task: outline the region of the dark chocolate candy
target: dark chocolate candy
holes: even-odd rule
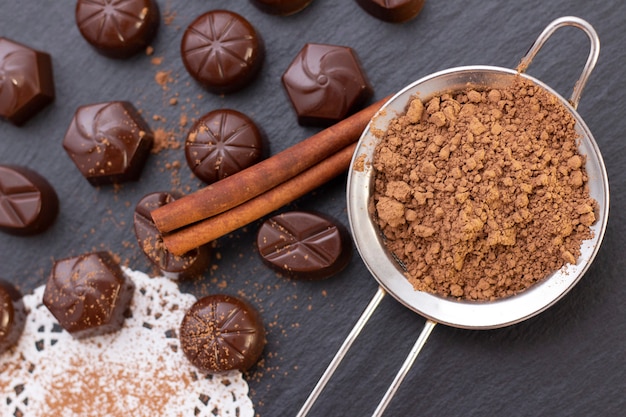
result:
[[[56,261],[46,284],[43,297],[43,303],[58,321],[61,327],[77,338],[89,337],[119,330],[123,324],[125,312],[129,306],[134,290],[134,285],[131,280],[127,279],[118,264],[109,252],[93,252],[74,257]]]
[[[36,172],[25,167],[10,165],[0,165],[0,230],[11,234],[24,235],[36,234],[44,231],[53,223],[57,216],[59,208],[59,202],[56,192],[47,180]]]
[[[185,144],[185,155],[189,167],[198,178],[207,183],[212,183],[225,177],[231,175],[260,161],[263,154],[263,138],[255,123],[247,116],[237,111],[226,109],[220,109],[208,113],[196,122],[190,131]]]
[[[68,154],[79,170],[92,185],[98,185],[137,180],[152,147],[154,141],[152,131],[131,103],[123,101],[114,101],[78,107],[63,141],[63,146]]]
[[[208,266],[210,259],[210,248],[206,244],[181,256],[177,256],[168,251],[163,242],[162,236],[153,221],[150,213],[157,208],[161,207],[175,200],[175,196],[167,192],[154,192],[143,197],[136,206],[134,214],[134,229],[138,244],[151,262],[156,265],[165,276],[177,279],[182,279],[194,277],[202,273]]]
[[[49,54],[35,50],[11,40],[0,37],[0,117],[8,120],[16,125],[21,125],[53,100],[55,95],[51,58]]]
[[[369,14],[383,21],[394,23],[402,23],[410,20],[414,18],[419,14],[423,7],[425,0],[356,0],[357,3]]]
[[[266,342],[264,326],[258,313],[248,302],[232,296],[218,294],[207,296],[198,300],[186,313],[181,323],[180,330],[180,341],[183,352],[190,362],[201,370],[211,374],[224,372],[232,370],[248,370],[259,360]]]
[[[27,313],[23,303],[22,295],[12,284],[7,281],[0,279],[0,355],[12,346],[16,344],[22,334],[25,324]]]
[[[75,18],[77,26],[83,38],[100,53],[111,58],[126,58],[136,53],[146,47],[156,35],[160,20],[160,15],[157,2],[153,0],[78,0],[75,9]]]
[[[346,230],[339,224],[325,217],[315,213],[298,211],[291,211],[274,216],[266,220],[259,229],[257,237],[257,248],[265,263],[281,273],[293,278],[317,280],[328,278],[342,270],[349,262],[352,251],[351,242]]]
[[[192,22],[184,33],[181,45],[181,54],[183,62],[190,75],[209,91],[220,94],[233,92],[242,88],[251,82],[255,78],[261,67],[264,57],[264,47],[261,37],[251,24],[244,18],[236,13],[224,10],[214,10],[201,15]]]
[[[305,8],[310,4],[312,0],[251,0],[252,4],[262,11],[269,14],[286,16],[297,13]]]
[[[326,126],[337,122],[359,109],[373,95],[373,90],[362,69],[355,52],[350,47],[310,43],[305,45],[282,76],[282,82],[297,115],[300,125],[315,125]]]

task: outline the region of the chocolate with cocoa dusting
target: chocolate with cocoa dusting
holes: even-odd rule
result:
[[[190,278],[200,275],[208,266],[210,259],[210,249],[208,245],[203,245],[180,256],[172,254],[164,245],[162,236],[156,227],[151,217],[152,211],[176,200],[176,196],[168,192],[154,192],[144,196],[136,205],[133,217],[134,231],[138,244],[148,258],[165,276],[175,279],[183,279]]]
[[[180,327],[180,341],[183,352],[190,362],[201,370],[208,373],[219,373],[237,369],[243,371],[248,370],[259,360],[266,342],[264,326],[258,313],[250,304],[242,299],[232,296],[220,294],[214,294],[200,299],[186,312]]]
[[[77,338],[89,337],[119,330],[124,322],[124,314],[130,303],[134,290],[134,286],[131,280],[127,279],[120,267],[111,254],[107,252],[95,252],[56,261],[46,284],[43,298],[43,302],[64,329]]]
[[[0,278],[0,355],[8,349],[17,343],[24,329],[27,313],[26,309],[23,302],[22,295],[11,283]]]
[[[377,146],[374,157],[375,179],[372,210],[386,239],[385,246],[405,265],[407,278],[419,290],[463,299],[489,300],[514,294],[527,288],[568,263],[574,264],[579,255],[582,241],[591,237],[597,203],[589,195],[584,157],[578,152],[574,118],[555,96],[519,77],[516,82],[506,88],[481,91],[473,89],[433,97],[424,103],[418,98],[411,100],[406,113],[393,120]]]
[[[124,101],[112,101],[82,106],[77,109],[63,140],[63,147],[84,177],[94,186],[99,185],[133,181],[138,179],[154,142],[152,131],[132,103]]]

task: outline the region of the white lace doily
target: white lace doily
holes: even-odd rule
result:
[[[123,328],[118,332],[79,341],[60,328],[46,307],[41,303],[44,287],[40,287],[23,299],[29,311],[26,326],[17,346],[0,357],[0,415],[22,417],[125,416],[193,416],[208,417],[223,416],[252,417],[255,413],[248,393],[248,386],[239,370],[218,376],[206,376],[196,371],[182,354],[177,336],[179,325],[185,312],[196,300],[194,296],[181,293],[175,283],[163,277],[151,278],[140,272],[123,269],[134,282],[136,287],[131,306],[132,317],[126,319]]]

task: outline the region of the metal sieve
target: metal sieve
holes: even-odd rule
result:
[[[599,39],[594,29],[588,22],[576,17],[562,17],[551,22],[540,35],[523,58],[516,70],[492,66],[470,66],[447,69],[427,76],[409,85],[392,97],[370,122],[359,141],[350,167],[347,186],[348,217],[356,247],[369,271],[379,283],[378,290],[309,396],[298,415],[305,416],[356,338],[387,292],[399,302],[427,319],[423,330],[391,385],[383,397],[373,415],[381,416],[437,323],[468,329],[492,329],[515,324],[538,314],[556,303],[582,278],[598,252],[608,222],[609,200],[608,178],[600,151],[590,131],[576,110],[584,86],[597,60],[599,52]],[[501,88],[511,84],[514,78],[521,76],[549,92],[560,100],[576,121],[576,130],[579,136],[579,152],[587,157],[585,167],[588,175],[590,196],[598,202],[597,222],[591,227],[594,237],[583,242],[580,257],[575,265],[567,265],[519,294],[510,297],[484,302],[460,301],[414,290],[397,261],[386,249],[380,231],[370,215],[369,206],[373,185],[373,156],[378,140],[372,130],[385,131],[393,118],[405,112],[410,99],[418,95],[424,102],[435,95],[469,88]],[[573,26],[585,32],[591,41],[590,50],[585,66],[569,101],[542,82],[524,73],[536,54],[555,30],[567,26]]]

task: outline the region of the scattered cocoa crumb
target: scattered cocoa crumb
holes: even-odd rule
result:
[[[590,227],[595,221],[597,202],[590,198],[583,156],[578,154],[575,120],[566,108],[550,93],[520,78],[508,88],[481,91],[473,89],[437,96],[423,103],[416,97],[408,107],[407,113],[392,120],[376,149],[374,157],[375,184],[371,208],[386,239],[386,246],[404,265],[408,279],[417,290],[463,299],[488,300],[511,295],[522,291],[568,263],[575,263],[579,255],[582,241],[593,237]]]
[[[162,64],[164,58],[161,56],[157,56],[159,57],[152,57],[150,61],[151,63],[152,64],[157,66]]]
[[[145,52],[147,56],[149,56],[153,55],[154,51],[154,48],[151,46],[147,46]]]
[[[170,97],[169,104],[172,105],[176,105],[178,102],[177,98],[173,98],[175,97],[171,98]]]
[[[157,71],[155,75],[155,81],[165,90],[169,89],[168,84],[169,82],[173,81],[173,80],[171,76],[171,71]]]

